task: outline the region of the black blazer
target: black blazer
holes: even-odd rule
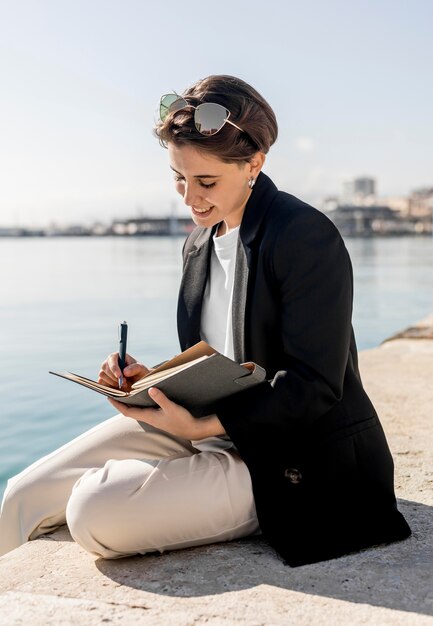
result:
[[[402,539],[410,535],[410,529],[396,506],[393,483],[393,461],[377,414],[362,385],[358,369],[356,345],[351,323],[353,292],[352,270],[349,256],[339,232],[325,215],[293,196],[279,191],[267,176],[261,172],[246,206],[240,229],[233,298],[233,325],[235,357],[238,361],[252,360],[266,368],[269,381],[219,403],[216,412],[251,473],[259,523],[264,536],[292,566],[323,560],[375,544]],[[200,340],[200,319],[203,294],[208,275],[213,229],[196,228],[186,241],[184,248],[184,270],[178,305],[178,329],[181,347],[185,349]]]

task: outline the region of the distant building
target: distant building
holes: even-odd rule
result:
[[[337,209],[339,205],[339,200],[338,196],[328,196],[324,198],[321,206],[321,210],[325,213],[331,212]]]
[[[376,183],[375,179],[367,177],[360,177],[343,182],[343,203],[350,205],[356,205],[360,206],[372,204],[375,200],[376,194]]]
[[[403,197],[391,197],[378,199],[376,192],[376,180],[368,177],[359,177],[343,183],[343,196],[341,200],[335,196],[325,197],[322,204],[322,210],[335,224],[343,236],[364,236],[427,235],[432,233],[433,217],[433,188],[416,190],[409,198]]]
[[[408,214],[415,217],[424,217],[433,216],[433,188],[422,188],[424,189],[419,189],[412,192],[409,197],[409,201]]]
[[[168,235],[175,236],[185,236],[193,230],[194,226],[191,218],[176,217],[172,215],[169,217],[156,218],[148,217],[140,217],[113,221],[111,228],[112,234],[116,235],[143,236],[164,236]]]
[[[399,214],[405,216],[409,214],[409,198],[405,196],[380,196],[380,202]]]
[[[329,217],[337,227],[343,236],[362,236],[366,237],[377,236],[416,235],[431,234],[432,230],[431,218],[427,220],[409,216],[403,216],[396,211],[387,206],[377,205],[366,206],[344,205],[339,205],[338,208],[329,213]]]
[[[92,232],[90,227],[79,224],[75,224],[66,226],[61,226],[55,223],[51,223],[48,228],[45,229],[44,234],[47,236],[55,237],[60,236],[90,236]]]
[[[34,237],[45,236],[45,230],[36,228],[16,227],[0,227],[0,237]]]

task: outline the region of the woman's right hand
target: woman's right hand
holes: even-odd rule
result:
[[[107,359],[102,363],[98,378],[98,383],[106,385],[110,387],[118,388],[119,379],[122,373],[118,364],[119,354],[120,353],[116,352],[109,355]],[[123,371],[123,383],[121,389],[124,391],[130,391],[132,385],[150,371],[145,365],[139,363],[131,356],[127,354],[126,357],[126,366]]]

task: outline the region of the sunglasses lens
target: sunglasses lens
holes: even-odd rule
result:
[[[199,105],[195,111],[195,115],[194,117],[197,130],[204,135],[212,135],[218,132],[222,127],[228,118],[229,112],[226,108],[221,105],[213,103],[204,103]]]
[[[181,97],[176,94],[166,94],[161,97],[160,106],[160,117],[161,121],[164,121],[169,113],[179,110],[188,105],[188,103]]]

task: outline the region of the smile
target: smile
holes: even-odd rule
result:
[[[203,208],[191,207],[194,213],[202,215],[208,213],[212,210],[213,206],[207,208]]]

